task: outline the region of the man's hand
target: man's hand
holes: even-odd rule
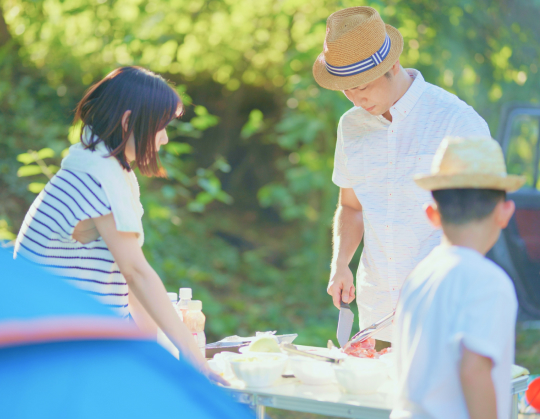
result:
[[[341,300],[346,303],[352,302],[355,298],[355,290],[353,274],[348,266],[342,266],[340,267],[333,267],[331,272],[329,284],[327,290],[328,294],[332,296],[333,302],[336,307],[340,309]]]

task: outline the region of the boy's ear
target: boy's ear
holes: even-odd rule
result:
[[[424,205],[424,210],[426,214],[432,225],[436,228],[440,228],[442,224],[441,217],[436,203],[429,203]]]
[[[497,204],[494,211],[495,221],[498,227],[502,229],[506,228],[515,210],[515,203],[511,200],[506,201],[502,201]]]

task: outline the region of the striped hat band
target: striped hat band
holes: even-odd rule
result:
[[[391,40],[387,33],[384,42],[380,49],[371,56],[361,61],[345,66],[333,66],[327,63],[325,63],[326,68],[329,73],[336,76],[343,77],[354,75],[365,72],[379,65],[389,54],[391,47]]]

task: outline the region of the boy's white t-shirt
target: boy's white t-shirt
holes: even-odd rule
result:
[[[398,397],[390,418],[468,418],[469,416],[460,381],[459,370],[463,345],[474,352],[492,359],[494,364],[492,374],[497,400],[498,418],[508,418],[511,410],[511,366],[514,360],[515,326],[517,311],[517,301],[512,281],[502,269],[476,251],[463,247],[440,245],[433,250],[413,271],[403,285],[396,312],[393,344],[398,372]]]

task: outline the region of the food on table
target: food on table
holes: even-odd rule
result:
[[[273,336],[265,335],[267,336],[260,336],[253,340],[249,346],[248,351],[253,352],[281,353],[281,351],[277,339]]]
[[[382,355],[391,352],[391,347],[383,349],[379,353],[375,349],[375,339],[369,338],[363,342],[351,343],[352,342],[347,343],[343,349],[343,352],[348,355],[363,358],[378,359]]]

